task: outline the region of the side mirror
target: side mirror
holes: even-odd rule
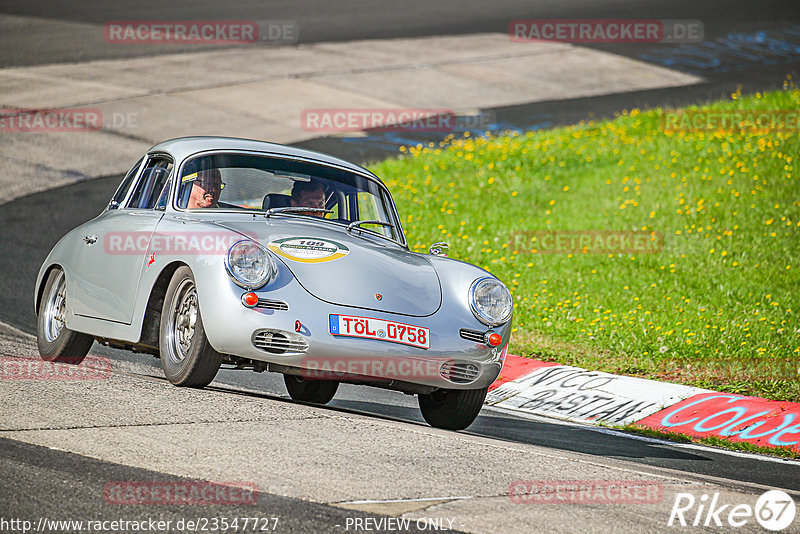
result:
[[[445,242],[436,242],[430,246],[430,254],[433,255],[447,257],[447,253],[449,252],[449,244]]]

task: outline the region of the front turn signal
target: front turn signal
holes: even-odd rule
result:
[[[502,336],[495,332],[491,332],[486,334],[486,343],[490,346],[494,347],[499,346],[502,342]]]

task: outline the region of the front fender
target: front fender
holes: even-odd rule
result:
[[[227,274],[224,265],[228,244],[248,237],[235,230],[229,229],[212,222],[197,223],[178,218],[169,217],[161,220],[154,235],[204,234],[224,237],[225,245],[214,246],[212,253],[179,253],[156,250],[152,257],[152,249],[148,249],[142,272],[133,315],[133,329],[140,337],[145,328],[144,321],[147,316],[147,307],[155,287],[165,270],[173,270],[181,264],[189,267],[195,279],[201,316],[203,320],[206,335],[212,347],[219,351],[219,334],[226,326],[213,319],[215,308],[220,307],[220,303],[234,300],[241,306],[239,299],[243,290],[234,284]]]
[[[428,256],[437,272],[442,283],[442,288],[445,298],[452,299],[462,304],[471,315],[472,311],[469,299],[469,290],[472,284],[476,279],[488,276],[498,278],[488,271],[472,264],[454,259],[432,255]],[[511,317],[508,322],[510,324],[513,320],[513,312]]]

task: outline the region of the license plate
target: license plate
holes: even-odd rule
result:
[[[397,322],[359,316],[341,315],[329,314],[330,333],[336,336],[357,337],[399,343],[425,349],[430,348],[430,336],[428,328]]]

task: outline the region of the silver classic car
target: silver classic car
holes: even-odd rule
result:
[[[34,298],[40,355],[45,359],[80,363],[94,342],[160,357],[165,376],[177,386],[203,387],[211,382],[221,367],[283,373],[289,395],[296,400],[324,404],[331,400],[341,382],[381,387],[417,395],[423,418],[434,427],[463,430],[478,416],[490,384],[499,376],[511,332],[512,297],[503,283],[481,268],[446,257],[444,242],[431,245],[431,255],[410,252],[390,192],[378,177],[362,167],[320,153],[264,142],[231,138],[194,137],[169,140],[150,149],[128,172],[105,210],[96,218],[72,230],[57,243],[39,270]]]

